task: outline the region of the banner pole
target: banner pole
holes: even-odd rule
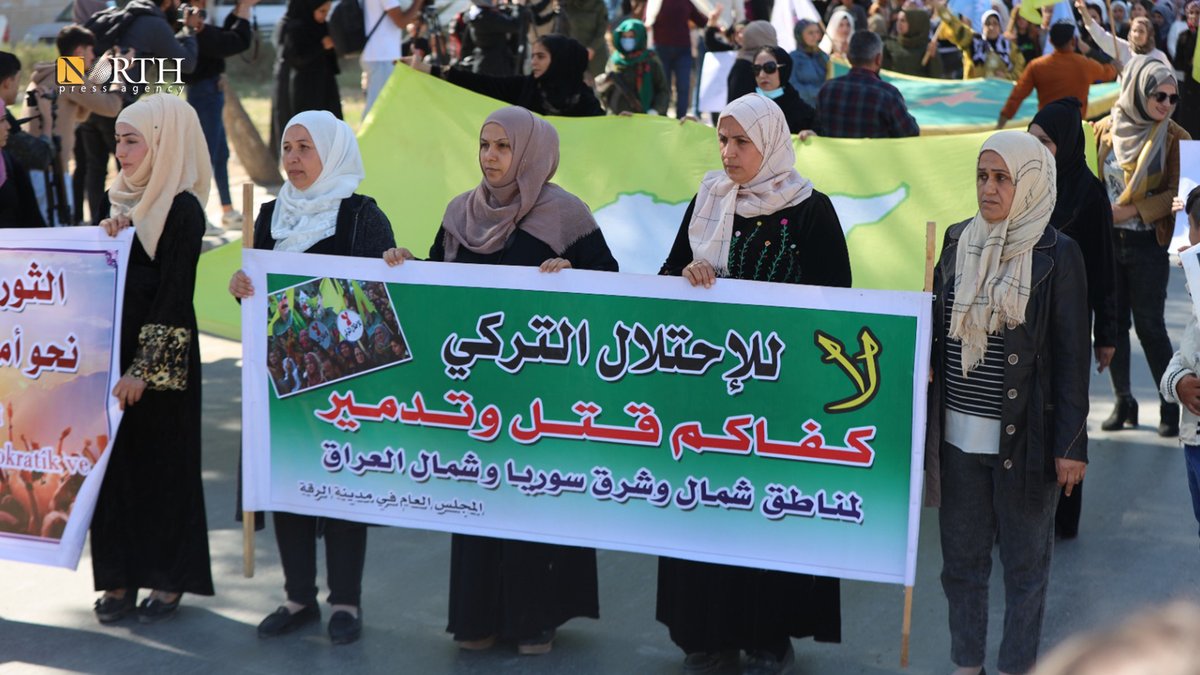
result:
[[[255,511],[243,511],[243,573],[245,578],[252,578],[254,574],[255,562],[254,558],[255,540]],[[254,199],[253,194],[254,184],[246,181],[243,185],[243,194],[242,249],[248,249],[253,247],[253,216]]]
[[[905,586],[905,596],[902,629],[902,639],[900,659],[900,668],[907,668],[909,663],[909,650],[911,630],[912,603],[913,595],[913,586]]]
[[[925,273],[923,290],[926,292],[932,292],[933,275],[935,262],[936,226],[935,221],[927,221],[926,227],[925,250]]]
[[[909,663],[912,610],[913,586],[906,584],[903,610],[901,650],[900,655],[900,668],[907,668]],[[932,290],[935,261],[936,221],[926,221],[924,282],[923,289],[926,293]]]

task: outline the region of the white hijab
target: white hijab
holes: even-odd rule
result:
[[[833,37],[837,32],[841,21],[849,22],[851,35],[855,32],[855,20],[852,14],[847,10],[843,8],[838,8],[831,14],[828,26],[818,47],[827,54],[834,55],[834,48]]]
[[[300,190],[288,180],[280,190],[275,204],[271,225],[271,236],[276,242],[275,251],[303,252],[316,243],[335,234],[338,211],[342,200],[351,196],[364,178],[364,169],[355,136],[349,126],[328,111],[314,110],[300,113],[293,117],[285,127],[284,134],[293,126],[302,126],[308,131],[322,163],[321,173],[308,189]]]
[[[981,147],[980,154],[993,150],[1003,159],[1014,182],[1015,192],[1008,218],[991,224],[978,212],[962,233],[956,254],[955,294],[948,335],[962,342],[962,368],[964,377],[981,363],[987,347],[987,333],[995,334],[1009,322],[1023,325],[1031,287],[1032,251],[1046,229],[1055,205],[1057,186],[1055,159],[1037,138],[1026,132],[1013,130],[993,134]]]
[[[719,118],[732,117],[739,123],[763,157],[758,173],[745,185],[736,184],[723,170],[707,172],[700,185],[688,230],[694,260],[707,260],[721,277],[727,272],[732,229],[735,214],[747,218],[771,214],[803,202],[812,194],[813,185],[795,170],[796,158],[786,118],[776,102],[754,92],[743,96],[728,104]]]

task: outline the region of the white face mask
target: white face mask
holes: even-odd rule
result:
[[[636,38],[620,38],[620,44],[622,51],[627,52],[631,52],[635,50],[636,44]]]

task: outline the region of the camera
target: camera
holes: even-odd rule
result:
[[[187,17],[193,12],[197,13],[201,20],[204,21],[208,18],[206,10],[197,8],[186,3],[181,3],[176,10],[176,21],[177,29],[181,28],[185,25]]]

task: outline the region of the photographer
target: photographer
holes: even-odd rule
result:
[[[101,91],[90,86],[68,86],[60,88],[56,82],[55,61],[34,64],[22,117],[30,118],[27,129],[31,135],[51,138],[57,153],[56,163],[47,171],[33,170],[30,176],[40,211],[47,216],[47,223],[60,226],[77,224],[70,212],[72,206],[71,191],[66,189],[69,161],[74,154],[76,126],[90,114],[115,118],[122,108],[121,93]],[[55,39],[59,56],[83,59],[83,72],[90,73],[96,60],[94,52],[95,36],[85,28],[73,24],[62,28]],[[59,208],[50,208],[51,203]]]
[[[16,104],[21,88],[21,62],[13,53],[0,51],[0,100],[4,107],[4,117],[8,125],[8,135],[5,149],[11,159],[26,170],[47,168],[50,164],[53,153],[48,143],[20,129],[18,121],[7,108]]]
[[[27,170],[13,159],[6,146],[11,137],[8,117],[0,118],[0,228],[29,227],[44,227],[45,223],[38,211]]]
[[[123,8],[111,7],[94,14],[85,25],[97,38],[97,51],[105,52],[116,46],[124,57],[130,49],[136,57],[182,59],[180,69],[183,74],[194,72],[197,63],[198,47],[194,33],[204,21],[195,7],[181,13],[179,0],[131,0]],[[92,224],[96,224],[108,214],[108,200],[105,189],[109,158],[115,151],[115,118],[92,114],[80,126],[79,142],[83,144],[86,170],[84,179]],[[133,80],[143,79],[135,67],[128,70]],[[125,98],[125,104],[131,103],[136,96],[131,87]]]
[[[222,76],[226,68],[225,59],[246,51],[251,45],[253,36],[250,22],[251,8],[261,0],[239,0],[233,12],[227,15],[222,27],[200,23],[196,35],[198,58],[195,70],[183,77],[188,102],[196,111],[204,134],[213,170],[214,183],[217,189],[223,214],[221,224],[225,228],[240,227],[241,214],[233,209],[227,169],[229,152],[222,115],[225,98]],[[207,0],[193,0],[192,4],[202,20],[206,18]]]
[[[405,26],[421,17],[426,0],[363,0],[365,27],[368,39],[360,57],[364,80],[365,104],[363,112],[364,118],[373,105],[384,85],[390,77],[396,63],[401,57]]]
[[[491,0],[472,0],[472,6],[461,15],[461,25],[456,25],[462,44],[460,51],[460,66],[477,74],[500,76],[511,76],[520,74],[525,36],[527,25],[520,6],[509,4],[496,7]]]

